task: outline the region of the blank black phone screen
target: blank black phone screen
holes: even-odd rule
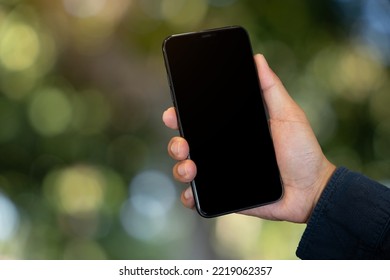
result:
[[[273,144],[270,132],[249,36],[243,27],[233,26],[190,33],[172,35],[164,40],[163,51],[173,102],[178,118],[180,134],[188,141],[190,149],[189,157],[197,164],[197,175],[191,183],[199,214],[205,217],[213,217],[275,202],[281,198],[283,190]]]

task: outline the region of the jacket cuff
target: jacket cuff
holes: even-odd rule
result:
[[[331,177],[320,198],[309,220],[296,252],[297,256],[302,259],[364,259],[389,258],[390,240],[389,236],[390,214],[390,189],[379,183],[361,174],[351,171],[344,167],[338,167]]]

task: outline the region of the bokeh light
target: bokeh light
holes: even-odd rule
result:
[[[85,1],[69,0],[63,0],[63,6],[66,14],[75,17],[70,19],[63,15],[65,17],[60,21],[64,20],[66,23],[65,31],[69,33],[69,37],[77,51],[85,55],[96,55],[104,52],[111,43],[110,37],[115,31],[115,29],[131,5],[132,1],[124,0],[111,1],[101,0],[89,0]]]
[[[65,8],[70,14],[81,18],[93,16],[97,15],[97,14],[103,10],[106,3],[106,0],[88,0],[84,1],[70,0],[63,0],[63,3]]]
[[[82,215],[82,214],[98,212],[103,205],[106,185],[104,179],[98,170],[89,166],[80,165],[53,172],[48,175],[45,182],[45,189],[50,200],[54,202],[59,211],[69,215]]]
[[[14,237],[15,234],[18,229],[19,223],[19,215],[17,209],[14,204],[11,200],[1,193],[0,194],[0,242],[2,241],[6,241]]]
[[[27,25],[22,23],[13,23],[7,28],[1,32],[0,38],[0,60],[5,68],[14,71],[18,71],[23,70],[32,66],[36,61],[39,54],[40,48],[40,44],[37,33],[34,29]]]
[[[263,221],[252,217],[241,217],[237,215],[232,215],[230,216],[222,217],[217,220],[215,230],[215,243],[218,250],[222,250],[222,255],[227,255],[234,259],[237,258],[239,259],[254,258],[261,253],[255,245],[256,245],[261,232]],[[235,238],[238,236],[242,235],[242,231],[245,231],[246,238]]]
[[[53,88],[42,88],[36,92],[30,104],[29,111],[29,116],[31,123],[36,131],[40,134],[50,136],[59,134],[65,131],[68,127],[72,119],[72,106],[66,94],[61,89]]]
[[[175,0],[164,0],[160,2],[163,16],[167,21],[169,23],[175,26],[186,29],[192,29],[200,23],[203,19],[207,12],[208,6],[206,0],[200,0],[196,1],[186,0],[179,1]]]
[[[378,89],[386,79],[386,75],[383,67],[380,63],[376,54],[367,48],[355,46],[351,46],[343,48],[337,47],[332,47],[325,49],[318,53],[317,57],[313,60],[312,69],[321,85],[329,88],[331,93],[344,95],[343,97],[352,101],[361,101]]]
[[[121,214],[121,218],[122,224],[125,229],[130,235],[142,240],[151,240],[166,230],[167,226],[168,215],[173,206],[176,199],[176,192],[172,180],[162,173],[158,171],[148,170],[150,171],[145,171],[135,176],[130,185],[130,196],[123,206]]]

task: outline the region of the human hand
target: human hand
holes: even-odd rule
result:
[[[271,220],[281,220],[300,223],[306,223],[321,194],[323,189],[336,167],[328,161],[323,152],[304,112],[290,96],[280,80],[270,68],[263,55],[258,54],[254,56],[266,106],[270,117],[269,122],[277,160],[284,188],[284,195],[281,200],[271,204],[243,211],[239,213]],[[178,161],[173,168],[173,176],[178,182],[188,183],[196,177],[196,164],[188,158],[189,148],[187,141],[183,137],[175,136],[168,142],[168,152],[171,157]],[[178,129],[177,119],[174,108],[170,107],[163,114],[163,121],[168,128]],[[192,191],[190,187],[182,192],[181,199],[184,206],[188,208],[194,208],[194,200]]]

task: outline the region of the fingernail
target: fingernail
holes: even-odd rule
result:
[[[269,67],[269,65],[267,60],[264,55],[261,55],[264,62],[264,67],[265,65],[268,69]]]
[[[179,153],[179,146],[178,142],[173,142],[171,146],[171,151],[174,155],[178,155]]]
[[[185,164],[180,164],[177,169],[179,175],[184,177],[185,176],[187,172],[186,173],[186,169],[184,165]]]
[[[184,195],[183,193],[185,199],[187,200],[191,199],[192,195],[191,188],[187,188],[184,193]]]

